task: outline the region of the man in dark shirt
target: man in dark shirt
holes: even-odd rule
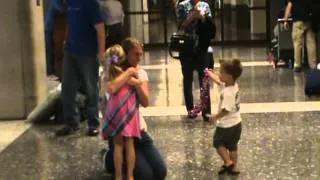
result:
[[[98,135],[99,120],[98,119],[98,74],[99,60],[102,64],[104,60],[105,42],[105,32],[103,20],[100,11],[98,3],[96,0],[67,0],[67,18],[68,30],[63,68],[62,89],[62,96],[64,120],[66,121],[67,125],[56,132],[56,136],[65,136],[70,134],[79,130],[80,126],[79,120],[77,118],[75,97],[80,84],[87,96],[88,128],[88,136],[94,136]]]
[[[310,68],[315,68],[316,64],[316,46],[315,33],[312,26],[311,18],[311,14],[309,1],[305,0],[289,0],[286,9],[284,19],[287,20],[291,13],[293,20],[293,24],[292,35],[294,47],[294,72],[301,72],[301,58],[302,50],[303,46],[304,36],[306,36],[306,43],[308,54],[308,60]],[[288,22],[285,22],[285,27],[288,28]]]

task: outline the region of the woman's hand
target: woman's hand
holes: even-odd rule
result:
[[[182,28],[185,28],[190,25],[190,23],[198,17],[197,13],[196,15],[195,12],[196,11],[191,11],[187,16],[187,17],[183,22],[181,25]]]
[[[290,28],[288,21],[286,20],[284,23],[284,29],[288,31]]]
[[[127,83],[129,85],[136,87],[142,85],[143,81],[139,79],[132,77],[131,77]]]
[[[138,72],[136,68],[130,67],[123,73],[115,79],[106,83],[106,91],[111,94],[115,93],[116,92],[133,77],[138,77]]]
[[[131,67],[126,70],[126,72],[130,75],[128,76],[138,77],[138,72],[137,68]]]
[[[204,17],[202,13],[198,10],[194,10],[192,14],[193,18],[194,19],[198,19],[202,21],[204,21]]]

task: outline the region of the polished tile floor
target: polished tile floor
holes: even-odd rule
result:
[[[290,69],[283,68],[273,69],[265,59],[266,48],[237,48],[216,48],[214,55],[215,59],[221,59],[240,58],[244,65],[244,72],[239,81],[242,102],[243,132],[239,147],[239,167],[242,173],[238,178],[225,176],[217,177],[217,172],[222,163],[212,147],[212,135],[215,127],[198,119],[190,121],[185,116],[182,88],[182,78],[178,60],[169,59],[166,50],[154,50],[146,52],[142,64],[149,74],[152,103],[150,107],[141,110],[147,122],[149,131],[163,155],[168,167],[168,180],[190,180],[235,179],[251,180],[286,179],[297,179],[316,180],[320,179],[320,97],[305,97],[303,90],[307,70],[300,74],[293,74]],[[108,178],[103,172],[99,154],[100,149],[106,144],[98,138],[85,137],[84,129],[79,135],[63,138],[55,138],[52,133],[60,126],[47,123],[41,123],[30,126],[22,121],[7,122],[0,122],[1,133],[0,140],[0,180],[26,180],[51,179],[66,180],[71,179],[100,180]],[[218,101],[218,94],[214,85],[211,92],[214,112]],[[194,98],[196,102],[199,98],[199,88],[196,80],[194,86]]]

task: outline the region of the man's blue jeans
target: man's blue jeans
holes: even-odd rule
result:
[[[51,75],[55,74],[55,66],[54,49],[54,41],[53,32],[51,31],[45,31],[45,35],[46,55],[46,61],[47,75]]]
[[[63,65],[62,90],[62,95],[63,109],[64,119],[68,126],[72,128],[79,128],[80,124],[76,108],[77,107],[75,99],[77,92],[81,86],[82,90],[87,97],[87,102],[86,100],[88,118],[87,120],[89,129],[96,129],[99,127],[98,110],[98,72],[99,64],[98,60],[96,56],[86,56],[70,53],[65,50]]]

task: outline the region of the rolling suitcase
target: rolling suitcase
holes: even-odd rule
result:
[[[277,21],[279,30],[278,28],[279,33],[277,51],[277,62],[281,60],[284,61],[287,66],[291,68],[293,67],[294,55],[294,51],[292,37],[292,29],[286,30],[283,27],[284,19],[278,19]],[[290,24],[292,24],[292,20],[290,18],[289,23]]]
[[[318,64],[318,68],[310,71],[306,78],[305,90],[305,94],[309,96],[316,95],[320,95],[320,64]]]

